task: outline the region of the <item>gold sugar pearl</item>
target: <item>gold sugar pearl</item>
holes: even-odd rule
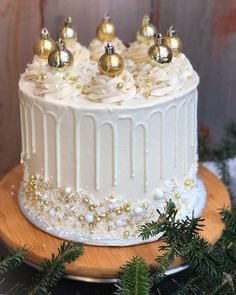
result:
[[[83,215],[79,215],[78,219],[80,220],[78,221],[84,221],[84,216]]]
[[[100,214],[100,217],[103,218],[107,218],[108,214],[107,216],[107,213],[104,213]]]
[[[130,234],[128,230],[123,233],[124,238],[128,238]]]
[[[92,76],[94,77],[91,77],[91,81],[94,82],[96,82],[96,77]]]
[[[82,88],[81,87],[79,84],[75,87],[78,89]]]
[[[101,217],[100,216],[96,216],[95,219],[96,222],[100,222],[101,221]]]
[[[90,204],[92,205],[88,205],[90,206],[88,207],[90,211],[93,211],[95,209],[95,205],[94,204]]]
[[[34,199],[35,201],[39,201],[40,198],[38,197],[40,196],[34,195]]]
[[[115,211],[117,215],[121,215],[122,213],[122,209],[120,207],[119,209],[115,209],[117,210]]]
[[[193,179],[190,181],[190,184],[193,189],[195,187],[195,183]]]
[[[44,205],[48,206],[49,205],[49,201],[45,200],[44,203]]]
[[[60,211],[60,207],[56,207],[55,210],[56,212]]]
[[[58,222],[61,223],[62,222],[62,218],[58,218]]]
[[[150,97],[151,96],[151,92],[150,91],[146,91],[144,94],[144,96],[146,99]]]
[[[36,177],[33,173],[30,177],[31,180],[36,180]]]
[[[190,186],[191,183],[189,179],[186,179],[184,182],[185,187],[186,186]]]
[[[127,81],[128,77],[126,75],[121,78],[125,81]]]
[[[85,85],[83,88],[83,93],[85,94],[89,94],[90,92],[90,86],[89,85]]]
[[[54,188],[54,184],[50,184],[50,188],[53,189]]]
[[[83,200],[84,203],[89,203],[89,201],[88,197],[84,197]]]
[[[180,193],[176,193],[175,195],[175,199],[177,199],[177,200],[181,198],[181,194]]]
[[[124,84],[120,82],[119,83],[118,82],[116,86],[118,89],[122,89],[124,85],[122,85]]]
[[[93,222],[89,225],[92,226],[94,228],[97,226],[96,222]]]
[[[131,210],[131,205],[130,204],[126,204],[124,205],[124,209],[126,212],[130,212]]]
[[[42,80],[43,81],[47,79],[47,75],[43,74],[40,76],[41,81]]]

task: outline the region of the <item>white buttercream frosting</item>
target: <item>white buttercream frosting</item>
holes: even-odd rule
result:
[[[104,42],[96,38],[94,38],[89,45],[90,55],[91,60],[98,61],[101,56],[105,53],[105,46],[107,45],[107,41],[104,41]],[[125,45],[123,44],[121,40],[116,37],[110,42],[115,48],[115,51],[123,57],[125,56],[127,49]]]
[[[76,42],[66,47],[72,52],[74,58],[74,62],[78,64],[87,64],[89,61],[89,50],[85,47],[80,44],[81,43]]]
[[[86,84],[86,80],[83,76],[81,72],[82,68],[74,66],[66,71],[60,72],[52,68],[48,65],[47,61],[35,56],[32,64],[28,64],[25,72],[22,77],[24,79],[33,85],[33,95],[44,97],[46,99],[75,99],[82,91],[83,85]],[[82,70],[85,71],[85,69]]]
[[[147,54],[148,50],[149,49],[151,45],[148,45],[144,43],[138,42],[140,41],[136,41],[132,43],[128,49],[127,57],[132,60],[136,63],[140,63],[147,62],[149,59]]]
[[[116,103],[124,101],[130,99],[134,98],[136,94],[136,89],[133,77],[126,69],[122,74],[116,77],[112,78],[106,76],[99,73],[97,73],[95,77],[91,81],[89,85],[89,93],[87,94],[87,98],[94,101],[98,102],[107,103]],[[121,88],[118,86],[122,84]]]
[[[191,65],[185,55],[181,53],[177,57],[173,57],[172,61],[170,63],[157,65],[155,66],[149,63],[143,63],[138,66],[138,74],[135,75],[136,79],[136,83],[138,87],[140,94],[146,97],[160,97],[176,93],[182,90],[184,86],[184,82],[188,79],[193,75],[193,70]]]

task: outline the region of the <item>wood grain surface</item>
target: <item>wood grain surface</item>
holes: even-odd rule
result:
[[[236,0],[207,0],[203,1],[191,0],[180,0],[176,1],[170,0],[91,0],[49,0],[0,0],[0,9],[1,60],[0,67],[0,179],[12,167],[19,163],[21,149],[20,130],[18,92],[17,94],[19,75],[24,71],[26,64],[32,61],[32,45],[38,37],[41,27],[47,26],[54,38],[58,29],[66,16],[71,15],[79,34],[79,41],[86,46],[94,36],[96,27],[105,12],[109,12],[117,26],[118,36],[127,43],[132,42],[135,38],[136,32],[143,14],[148,13],[163,34],[171,23],[175,26],[184,43],[184,51],[199,74],[201,79],[199,90],[199,125],[208,124],[211,130],[213,142],[217,142],[222,136],[225,126],[235,119],[236,99],[236,80],[235,76],[236,60],[235,50],[236,42]]]
[[[0,196],[1,200],[0,215],[0,234],[1,238],[6,245],[11,248],[15,248],[25,245],[27,248],[27,260],[35,264],[39,264],[44,258],[50,258],[52,252],[56,252],[62,240],[41,231],[30,223],[23,215],[18,207],[17,198],[17,194],[22,177],[22,167],[19,165],[6,175],[0,184]],[[160,254],[159,247],[163,242],[158,241],[151,243],[127,247],[107,247],[85,246],[85,254],[75,262],[66,266],[66,273],[73,275],[95,278],[115,278],[122,265],[134,256],[142,256],[153,268],[155,264],[155,258]],[[200,167],[199,174],[205,184],[208,196],[207,205],[203,213],[205,227],[201,235],[214,244],[220,237],[224,226],[219,216],[219,209],[225,207],[230,208],[230,200],[228,192],[222,182],[215,176],[205,168]],[[172,267],[178,266],[183,263],[183,259],[177,258]]]

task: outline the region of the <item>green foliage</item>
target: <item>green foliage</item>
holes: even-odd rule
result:
[[[9,271],[13,269],[18,267],[24,260],[26,255],[25,250],[24,248],[20,248],[15,251],[10,253],[9,256],[6,257],[0,261],[0,275],[4,275]]]
[[[64,264],[73,262],[75,260],[83,254],[83,247],[81,243],[66,243],[64,242],[58,250],[58,254],[56,257],[53,253],[51,260],[45,259],[42,264],[42,269],[37,275],[35,279],[34,285],[28,294],[31,295],[48,295],[48,289],[56,285],[59,279],[63,276],[64,272]]]
[[[133,257],[131,261],[127,262],[121,269],[120,278],[120,280],[117,286],[117,291],[114,293],[117,295],[148,295],[150,290],[150,280],[149,267],[143,259],[144,258],[138,257]]]

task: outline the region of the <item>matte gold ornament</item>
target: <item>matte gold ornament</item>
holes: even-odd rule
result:
[[[98,62],[98,66],[99,70],[100,73],[109,77],[113,77],[118,76],[123,72],[124,68],[124,62],[122,58],[119,54],[115,53],[115,49],[114,46],[108,43],[106,47],[105,48],[105,54],[101,56]]]
[[[172,52],[170,48],[163,43],[163,38],[161,34],[158,34],[155,38],[155,44],[149,48],[148,53],[148,54],[151,59],[151,63],[152,63],[155,65],[159,64],[170,63],[172,59]]]
[[[50,35],[47,29],[45,28],[43,28],[40,34],[40,37],[36,42],[33,47],[33,50],[34,54],[35,54],[41,58],[46,59],[47,59],[49,55],[55,48],[55,43],[50,37]]]
[[[71,52],[65,47],[65,43],[61,40],[63,39],[59,39],[56,43],[56,49],[50,53],[49,57],[48,58],[48,64],[53,68],[59,71],[64,71],[68,69],[72,66],[73,62],[73,56]]]
[[[182,52],[183,48],[183,44],[181,40],[177,35],[175,30],[173,26],[171,26],[167,32],[166,37],[164,39],[164,44],[169,47],[170,47],[174,56],[176,56],[180,53]]]
[[[139,42],[147,44],[151,44],[153,43],[153,39],[156,34],[157,34],[157,30],[155,26],[151,24],[150,25],[150,20],[149,16],[145,15],[143,18],[141,27],[140,28],[138,32],[136,37]]]
[[[72,18],[70,17],[68,17],[65,22],[64,26],[59,30],[58,34],[58,38],[60,38],[68,45],[72,44],[76,42],[78,38],[78,36],[74,29],[73,28]]]
[[[116,37],[116,31],[115,26],[110,20],[110,19],[109,15],[105,15],[103,19],[103,22],[99,24],[96,31],[96,35],[99,40],[104,41],[110,42],[111,41]]]

